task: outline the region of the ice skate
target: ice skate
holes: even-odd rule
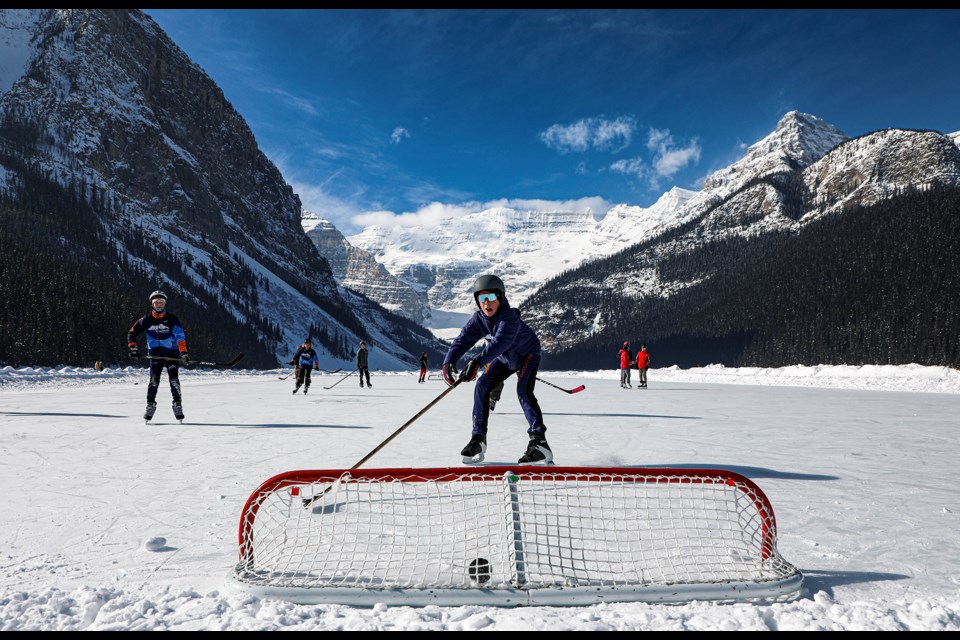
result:
[[[184,416],[181,404],[175,402],[172,406],[175,418],[182,423],[184,419]]]
[[[143,416],[146,423],[149,423],[155,413],[157,404],[154,402],[148,402],[145,411],[144,416]]]
[[[482,462],[484,458],[484,454],[486,450],[486,441],[484,435],[473,435],[468,443],[461,452],[464,464],[470,464]]]
[[[552,452],[545,438],[541,435],[531,435],[526,451],[517,463],[523,465],[536,464],[542,464],[553,465],[553,459]]]

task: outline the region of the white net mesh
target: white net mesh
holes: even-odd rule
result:
[[[774,514],[764,494],[751,481],[726,471],[658,469],[506,468],[490,467],[476,469],[427,469],[294,472],[271,479],[251,496],[240,523],[241,554],[234,578],[245,584],[294,589],[359,587],[369,589],[530,589],[726,583],[772,583],[799,575],[777,552]]]

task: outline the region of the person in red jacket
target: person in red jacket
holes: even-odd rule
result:
[[[620,360],[621,388],[632,388],[630,381],[631,369],[633,358],[630,348],[630,343],[625,341],[619,352]]]
[[[650,355],[645,344],[641,344],[641,349],[637,352],[636,363],[638,371],[638,388],[647,388],[647,370],[650,364]]]

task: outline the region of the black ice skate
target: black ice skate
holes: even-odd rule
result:
[[[145,410],[144,417],[145,422],[149,423],[155,413],[157,406],[155,402],[148,402]]]
[[[183,415],[182,405],[174,402],[172,406],[175,418],[182,423],[184,419],[184,413]]]
[[[552,452],[545,438],[541,435],[531,435],[526,451],[517,463],[522,465],[529,464],[553,464],[553,459]]]
[[[486,441],[484,435],[473,435],[468,443],[461,452],[464,464],[478,463],[483,461],[486,448]]]

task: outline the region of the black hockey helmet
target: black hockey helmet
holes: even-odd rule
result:
[[[480,276],[475,280],[472,291],[475,301],[479,308],[479,303],[477,299],[478,294],[483,291],[491,291],[497,293],[500,300],[505,299],[505,287],[500,277],[490,274]]]

